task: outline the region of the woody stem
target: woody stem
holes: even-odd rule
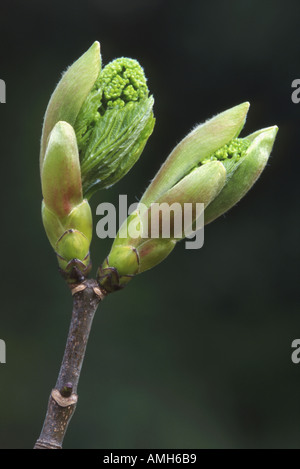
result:
[[[73,306],[72,317],[65,350],[64,355],[55,388],[52,391],[48,403],[47,411],[43,427],[40,435],[33,449],[62,449],[63,440],[69,423],[75,411],[78,399],[77,392],[78,383],[93,319],[99,303],[105,296],[104,291],[99,288],[99,284],[94,280],[86,280],[73,290]]]

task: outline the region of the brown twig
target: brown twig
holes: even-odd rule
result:
[[[77,388],[83,361],[94,315],[99,303],[105,297],[105,292],[99,288],[99,284],[94,280],[87,280],[74,288],[72,292],[73,296],[73,309],[71,322],[64,355],[56,385],[52,391],[50,396],[45,421],[40,436],[35,445],[34,449],[62,449],[62,444],[68,425],[75,410],[78,398],[77,393]]]

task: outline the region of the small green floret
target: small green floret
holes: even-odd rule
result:
[[[129,102],[136,102],[148,97],[148,90],[144,73],[142,69],[136,60],[125,58],[119,58],[107,65],[104,69],[99,78],[99,87],[103,89],[101,104],[99,110],[100,114],[104,113],[106,109],[118,106],[119,107],[123,107]]]
[[[226,160],[231,160],[236,162],[244,156],[250,144],[249,140],[241,138],[235,138],[221,148],[216,151],[211,157],[207,158],[200,163],[204,164],[211,161],[220,161],[226,164]]]

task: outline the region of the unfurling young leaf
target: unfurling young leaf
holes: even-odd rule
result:
[[[147,141],[153,130],[155,121],[152,110],[154,101],[152,96],[150,97],[143,70],[136,60],[121,58],[113,61],[103,69],[81,109],[74,126],[77,138],[80,156],[83,188],[84,196],[89,197],[97,190],[111,186],[123,177],[135,163],[141,154]]]

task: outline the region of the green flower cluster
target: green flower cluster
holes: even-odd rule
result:
[[[83,192],[88,199],[98,189],[106,188],[112,185],[123,177],[135,163],[141,154],[147,141],[153,130],[155,122],[152,110],[154,101],[152,96],[150,97],[143,70],[136,60],[125,58],[119,58],[110,63],[102,70],[78,115],[74,126],[78,144],[82,174]]]
[[[235,138],[221,148],[214,152],[212,156],[203,160],[200,164],[204,164],[208,162],[215,161],[220,161],[224,164],[226,164],[228,159],[232,161],[230,162],[235,162],[244,156],[246,151],[250,145],[250,141],[247,139]]]

